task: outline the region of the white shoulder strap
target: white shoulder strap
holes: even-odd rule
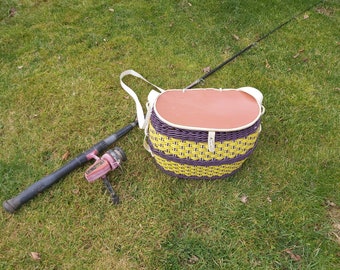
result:
[[[120,76],[120,83],[123,89],[134,99],[136,106],[137,118],[139,126],[140,129],[145,128],[145,117],[143,109],[138,97],[134,91],[123,82],[123,78],[128,75],[132,75],[133,76],[141,79],[148,83],[154,87],[161,93],[165,91],[159,87],[151,83],[138,73],[133,70],[127,70],[123,72],[122,72]],[[150,95],[149,93],[149,97],[151,96],[156,99],[155,95]],[[152,90],[150,93],[153,91],[154,92],[156,91]],[[149,108],[151,104],[148,105]],[[150,103],[150,99],[149,102]]]

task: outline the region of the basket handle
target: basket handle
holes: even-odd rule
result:
[[[136,106],[137,117],[139,128],[143,129],[145,128],[147,123],[142,106],[135,92],[128,86],[123,82],[123,78],[126,76],[131,75],[135,77],[139,78],[148,83],[157,89],[160,92],[154,91],[156,90],[151,90],[148,96],[148,105],[147,103],[148,112],[152,107],[154,102],[160,93],[163,93],[165,90],[153,84],[147,80],[141,75],[135,71],[133,70],[127,70],[123,72],[122,72],[120,76],[120,83],[123,89],[132,97],[135,102]],[[147,113],[150,114],[150,112]]]
[[[248,87],[242,87],[237,89],[240,90],[249,94],[255,98],[260,106],[261,106],[261,117],[265,112],[265,108],[262,104],[263,98],[263,94],[257,89],[256,88],[247,86]]]
[[[263,97],[262,93],[257,89],[256,88],[247,86],[248,87],[242,87],[237,89],[240,90],[249,94],[254,97],[257,101],[259,105],[262,105]]]

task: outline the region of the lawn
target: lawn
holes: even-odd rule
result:
[[[15,196],[36,181],[59,168],[85,150],[135,119],[135,103],[120,86],[119,76],[124,70],[133,69],[164,89],[183,88],[205,74],[204,70],[215,67],[287,20],[292,20],[202,82],[198,87],[232,88],[252,85],[263,92],[266,111],[262,120],[262,130],[257,148],[238,173],[229,178],[213,181],[198,181],[178,179],[165,174],[156,167],[152,158],[143,147],[144,132],[136,128],[114,144],[126,152],[128,159],[120,168],[109,174],[110,181],[122,200],[118,206],[112,205],[108,194],[100,181],[89,184],[83,176],[90,163],[78,169],[30,201],[13,214],[0,210],[0,269],[337,269],[340,265],[340,184],[339,156],[340,134],[339,1],[329,0],[320,2],[308,0],[266,1],[178,0],[121,1],[87,0],[3,0],[0,5],[0,147],[0,202]],[[130,77],[125,80],[144,102],[151,88],[140,80]]]

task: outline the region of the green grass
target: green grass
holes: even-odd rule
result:
[[[340,222],[339,119],[339,2],[329,0],[306,12],[207,79],[204,87],[230,88],[250,85],[263,91],[266,112],[263,118],[263,129],[257,149],[236,175],[228,179],[209,182],[180,180],[166,175],[159,171],[142,145],[143,131],[135,129],[117,143],[127,153],[128,159],[123,168],[110,173],[111,181],[123,201],[118,207],[112,206],[100,182],[89,184],[84,178],[84,166],[29,202],[13,215],[0,210],[0,269],[336,269],[340,264],[339,226]],[[166,89],[184,87],[203,75],[202,71],[206,66],[214,67],[294,15],[312,5],[314,1],[206,1],[111,1],[97,0],[71,1],[5,0],[0,3],[0,147],[0,197],[3,201],[16,195],[28,186],[66,163],[62,157],[68,151],[70,159],[133,120],[135,116],[135,104],[120,87],[118,74],[127,69],[134,69],[156,84]],[[142,100],[146,100],[149,87],[138,80],[127,78],[128,84],[135,89]],[[40,252],[41,260],[32,260],[31,252]],[[245,194],[249,201],[244,204],[239,199]],[[16,10],[15,16],[8,16],[11,8]]]

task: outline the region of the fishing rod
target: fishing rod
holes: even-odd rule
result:
[[[295,19],[299,16],[313,8],[325,0],[322,0],[312,5],[303,11],[295,15],[278,26],[262,36],[255,41],[223,62],[216,67],[211,70],[203,75],[203,76],[199,78],[185,88],[186,89],[190,89],[204,81],[205,79],[220,69],[227,64],[231,62],[241,55],[249,50],[260,42],[265,39],[272,34]]]
[[[116,148],[106,153],[107,158],[105,160],[105,154],[102,159],[96,157],[97,155],[130,131],[137,125],[137,120],[120,129],[108,137],[102,140],[69,162],[65,165],[54,172],[44,177],[27,188],[16,196],[3,202],[3,206],[6,211],[13,214],[17,209],[40,193],[59,181],[64,177],[90,160],[93,159],[97,159],[96,166],[85,175],[89,182],[91,182],[96,179],[92,174],[99,171],[97,169],[105,170],[104,172],[100,171],[100,176],[103,176],[104,183],[108,188],[112,196],[113,201],[117,201],[111,187],[110,187],[106,177],[106,173],[116,168],[116,165],[119,165],[120,161],[125,159],[123,156],[122,150]],[[111,167],[107,166],[110,160],[113,165]],[[119,154],[120,158],[116,158]]]

